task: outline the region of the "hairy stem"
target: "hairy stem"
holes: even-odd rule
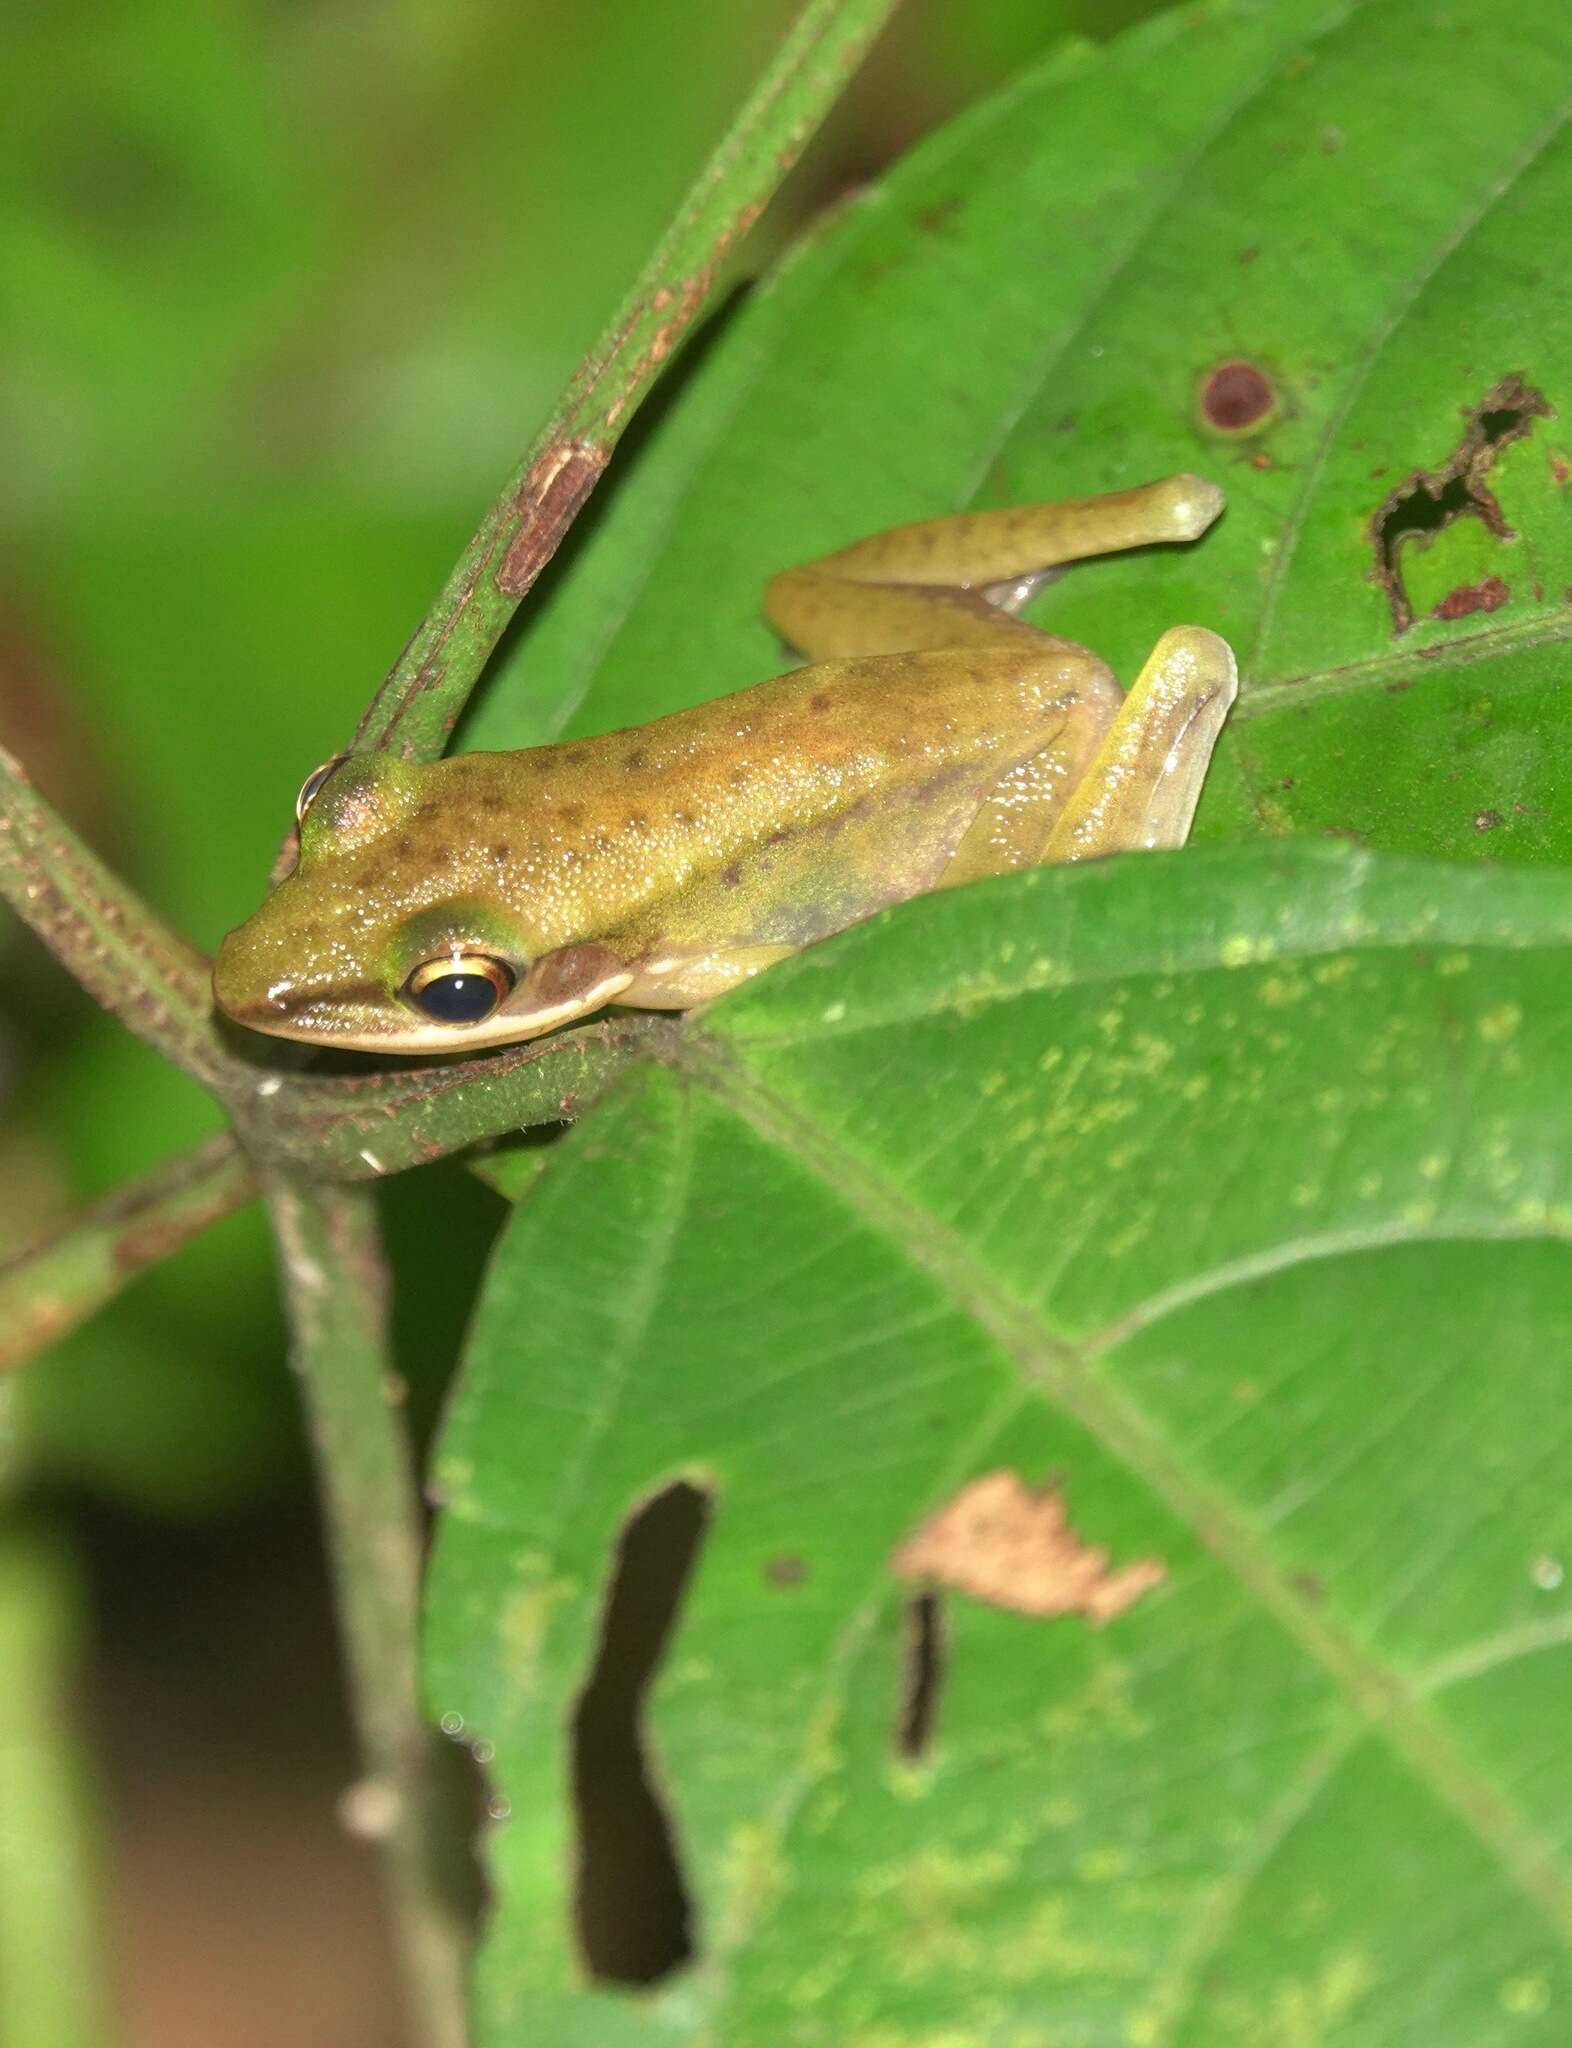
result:
[[[0,893],[96,1001],[175,1064],[215,1091],[243,1072],[243,1064],[227,1051],[213,1020],[208,964],[204,956],[161,922],[128,885],[110,870],[34,788],[20,764],[0,749]]]
[[[742,112],[707,164],[640,277],[470,542],[443,590],[369,706],[354,740],[355,751],[392,747],[428,760],[440,753],[503,630],[588,497],[638,406],[680,340],[708,303],[721,269],[798,158],[898,0],[809,0]]]
[[[269,1187],[269,1208],[278,1247],[295,1364],[300,1373],[316,1461],[351,1697],[365,1774],[345,1803],[349,1825],[380,1842],[396,1951],[403,1970],[414,2039],[421,2048],[464,2048],[464,1934],[446,1874],[452,1865],[454,1826],[442,1797],[437,1742],[422,1716],[418,1675],[418,1627],[423,1519],[389,1363],[384,1265],[372,1198],[362,1190],[277,1181]]]
[[[217,1134],[192,1150],[128,1182],[66,1222],[60,1229],[0,1264],[0,1372],[11,1369],[72,1330],[116,1296],[140,1271],[175,1252],[205,1229],[250,1201],[258,1191],[255,1176],[229,1134]]]

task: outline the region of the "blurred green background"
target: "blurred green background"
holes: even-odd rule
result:
[[[539,0],[81,0],[10,20],[1,69],[0,318],[0,733],[77,825],[178,925],[207,948],[257,900],[303,773],[336,749],[579,354],[593,339],[793,11],[783,0],[597,0],[573,10]],[[85,1748],[93,1755],[120,2041],[388,2043],[395,2039],[365,1858],[334,1830],[330,1799],[348,1775],[310,1501],[264,1239],[254,1213],[219,1228],[13,1382],[7,1416],[12,1540],[49,1548],[44,1600],[72,1602],[71,1569],[87,1593],[79,1629],[44,1633],[64,1671],[88,1645]],[[9,929],[0,1036],[0,1250],[201,1135],[215,1120],[206,1098],[91,1008],[20,932]],[[1156,9],[1144,0],[912,0],[745,254],[748,269],[945,116],[1076,34],[1102,37]],[[428,1415],[451,1360],[497,1205],[458,1167],[390,1185],[387,1213],[399,1271],[401,1358]]]

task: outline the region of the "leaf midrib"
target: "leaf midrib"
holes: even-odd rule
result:
[[[1038,1314],[987,1270],[959,1236],[918,1206],[871,1162],[853,1153],[802,1107],[764,1084],[729,1047],[697,1033],[684,1039],[678,1055],[682,1067],[767,1142],[819,1181],[993,1338],[1030,1386],[1064,1410],[1127,1467],[1324,1673],[1353,1712],[1472,1833],[1565,1948],[1572,1952],[1572,1884],[1526,1817],[1475,1769],[1466,1754],[1431,1714],[1419,1690],[1294,1588],[1245,1514],[1220,1490],[1195,1474],[1150,1418],[1095,1371],[1096,1340],[1082,1347],[1048,1329]]]

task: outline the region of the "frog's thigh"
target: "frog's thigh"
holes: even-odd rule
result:
[[[1130,849],[1182,847],[1187,836],[1213,748],[1238,686],[1232,649],[1218,635],[1197,627],[1178,627],[1161,636],[1081,781],[1055,822],[1042,858],[1050,862],[1075,861]]]
[[[1056,705],[1057,719],[1043,746],[1005,773],[978,810],[957,846],[937,886],[948,888],[1039,863],[1058,818],[1087,775],[1124,702],[1116,681],[1099,659],[1083,654],[1085,672],[1080,686]]]

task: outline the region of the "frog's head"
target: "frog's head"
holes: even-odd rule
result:
[[[463,812],[463,790],[445,788],[462,762],[419,765],[381,752],[331,763],[308,779],[298,799],[299,848],[296,866],[253,915],[224,939],[214,965],[215,1004],[225,1015],[259,1032],[340,1048],[401,1054],[464,1051],[536,1036],[611,999],[633,978],[618,958],[600,944],[557,944],[521,926],[496,886],[495,849],[455,843],[454,816]]]

